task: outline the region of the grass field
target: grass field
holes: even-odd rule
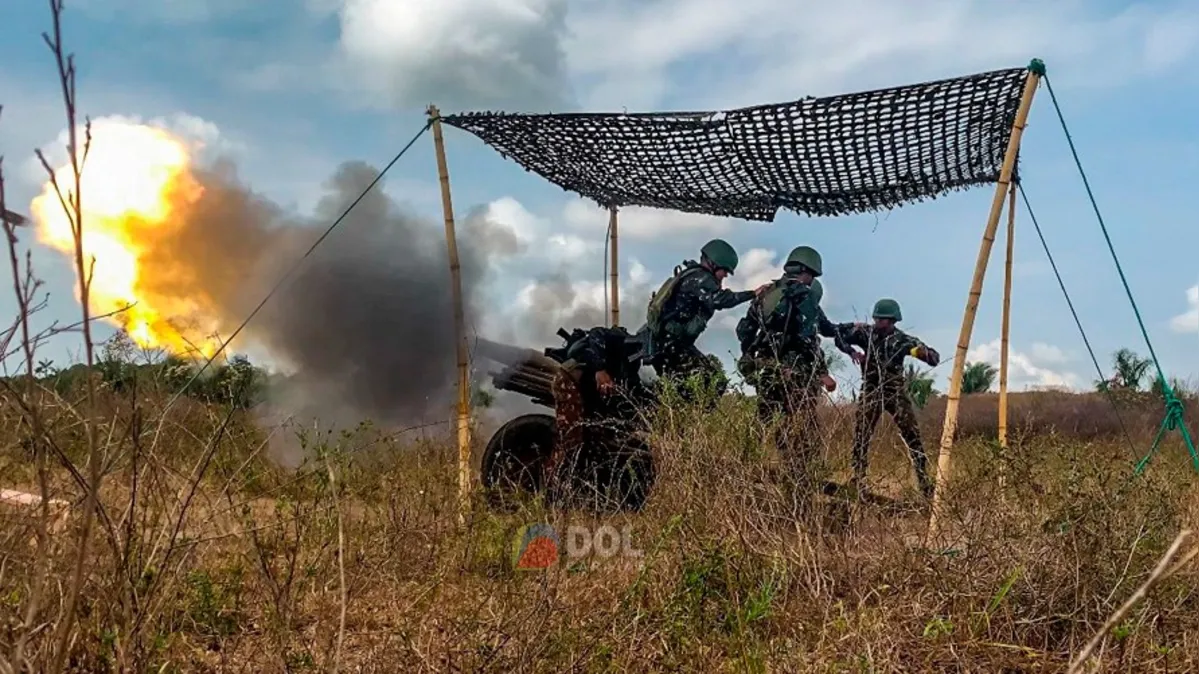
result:
[[[1161,405],[1148,397],[1123,400],[1121,413],[1134,447],[1121,433],[1109,402],[1100,396],[1050,393],[1012,394],[1014,446],[1002,457],[994,446],[995,395],[967,396],[947,509],[952,545],[938,554],[921,549],[927,514],[917,505],[910,466],[891,422],[880,423],[872,453],[871,480],[876,489],[913,505],[898,512],[861,506],[848,513],[828,500],[811,516],[795,517],[772,448],[761,439],[751,400],[727,397],[715,415],[673,406],[653,429],[659,479],[643,512],[599,517],[582,512],[546,512],[537,501],[502,512],[475,502],[464,527],[457,527],[455,453],[447,438],[414,441],[366,426],[352,433],[299,433],[307,462],[292,472],[268,460],[273,438],[246,412],[184,398],[164,413],[165,393],[149,382],[125,393],[101,393],[102,508],[82,570],[79,601],[66,634],[70,662],[76,671],[321,671],[337,663],[339,671],[1064,671],[1071,658],[1144,580],[1182,528],[1194,525],[1197,504],[1189,462],[1175,433],[1142,479],[1129,479],[1160,420]],[[82,492],[63,465],[86,465],[81,420],[63,400],[34,393],[46,434],[44,443],[33,442],[10,395],[1,427],[3,486],[38,493],[40,478],[51,495],[76,503],[61,530],[29,508],[5,508],[0,572],[0,643],[10,660],[18,643],[36,670],[51,651],[79,552]],[[1108,634],[1094,661],[1103,671],[1194,671],[1199,665],[1199,615],[1192,568],[1160,581]],[[511,553],[519,526],[540,522],[627,530],[640,556],[565,558],[546,572],[514,570]],[[847,473],[852,409],[825,407],[826,467],[839,480]],[[921,415],[927,443],[935,454],[943,403],[935,399]]]
[[[1153,394],[1120,394],[1117,416],[1110,401],[1096,394],[1034,393],[1012,395],[1010,449],[997,450],[995,395],[977,394],[964,398],[952,480],[944,494],[946,540],[925,549],[926,510],[916,499],[910,464],[889,419],[878,428],[871,463],[871,486],[901,503],[889,510],[822,499],[800,515],[749,398],[727,395],[715,411],[668,405],[651,426],[658,481],[643,511],[606,516],[548,509],[536,498],[499,510],[477,493],[459,522],[457,455],[446,423],[415,433],[364,425],[348,433],[281,427],[244,403],[249,361],[236,362],[177,399],[173,394],[191,374],[169,363],[127,370],[94,349],[91,291],[80,291],[80,323],[34,331],[29,318],[47,305],[26,252],[30,236],[4,217],[17,315],[0,335],[0,354],[19,362],[24,376],[0,379],[0,488],[45,497],[36,505],[0,500],[0,671],[153,672],[526,672],[1060,672],[1099,638],[1083,671],[1199,672],[1199,605],[1196,601],[1195,542],[1179,535],[1196,524],[1199,502],[1188,457],[1173,432],[1146,474],[1134,480],[1132,466],[1148,449],[1165,409]],[[567,535],[573,527],[613,526],[638,554],[570,556],[544,571],[513,568],[514,545],[521,527],[544,521]],[[817,471],[836,481],[847,477],[853,406],[821,408],[825,438]],[[61,3],[53,2],[47,44],[56,59],[68,130],[78,126],[74,62],[61,39]],[[70,329],[81,333],[82,362],[58,377],[40,377],[39,344]],[[83,243],[81,202],[59,193],[73,245],[75,279],[93,278]],[[944,400],[934,398],[920,416],[934,467]],[[75,190],[80,190],[81,153],[69,153]],[[476,454],[488,436],[479,428]]]

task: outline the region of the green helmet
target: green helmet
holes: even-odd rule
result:
[[[701,249],[701,256],[709,261],[718,268],[722,268],[728,271],[729,274],[733,274],[737,266],[739,260],[738,255],[732,246],[722,239],[713,239],[704,245]]]
[[[876,319],[891,319],[897,322],[902,320],[902,315],[900,305],[893,299],[885,298],[877,301],[873,307],[872,317]]]
[[[809,246],[800,246],[791,251],[784,265],[784,271],[790,273],[798,273],[800,267],[805,267],[811,271],[814,276],[818,276],[822,275],[822,259],[820,254],[813,248]]]
[[[810,287],[810,295],[815,305],[819,305],[822,299],[823,293],[823,287],[820,281],[816,279],[814,279]]]

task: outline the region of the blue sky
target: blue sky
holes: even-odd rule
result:
[[[236,158],[241,174],[259,191],[302,212],[312,207],[326,178],[343,160],[360,159],[381,167],[421,125],[429,102],[448,112],[468,109],[545,110],[718,109],[853,91],[1045,61],[1163,367],[1181,378],[1199,377],[1199,270],[1192,257],[1199,244],[1189,201],[1199,180],[1198,94],[1199,6],[1185,2],[1018,2],[846,0],[838,3],[774,0],[260,0],[79,0],[67,3],[66,38],[78,58],[80,106],[94,118],[116,115],[160,121]],[[638,299],[712,235],[724,236],[742,252],[738,287],[771,277],[789,248],[809,243],[825,255],[826,310],[834,320],[862,319],[879,296],[896,297],[904,307],[904,328],[951,355],[992,191],[982,188],[885,213],[839,218],[810,218],[784,213],[771,225],[639,209],[623,212],[621,249],[624,296]],[[456,211],[463,215],[478,206],[529,242],[524,255],[496,261],[490,291],[500,315],[518,315],[529,285],[550,272],[565,272],[578,292],[561,316],[602,306],[604,214],[495,155],[472,136],[446,129]],[[1043,86],[1034,105],[1023,149],[1025,185],[1085,326],[1105,366],[1114,348],[1145,348]],[[47,2],[6,5],[0,33],[0,153],[5,156],[10,208],[26,211],[40,179],[31,151],[52,145],[64,126],[51,56],[39,35],[51,25]],[[1095,375],[1024,209],[1017,220],[1012,339],[1014,387],[1063,383],[1086,386]],[[386,189],[441,227],[431,140],[427,135],[389,174]],[[973,338],[974,358],[997,358],[1002,277],[1003,238],[995,246]],[[60,254],[35,247],[34,258],[52,296],[46,319],[75,316],[69,265]],[[725,357],[734,347],[730,326],[742,309],[714,323],[702,344]],[[69,343],[59,340],[44,355],[69,360]],[[644,308],[621,303],[628,314]],[[943,383],[949,364],[936,369]]]

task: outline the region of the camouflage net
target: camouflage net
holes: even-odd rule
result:
[[[809,215],[838,215],[883,210],[998,179],[1028,69],[1015,68],[895,88],[745,108],[726,112],[610,114],[529,114],[494,112],[472,112],[442,117],[444,122],[477,136],[500,153],[560,187],[590,199],[603,207],[644,206],[770,222],[781,207]]]

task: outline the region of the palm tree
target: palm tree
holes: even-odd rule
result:
[[[933,386],[934,381],[930,371],[920,369],[913,364],[908,364],[905,373],[905,377],[907,384],[907,390],[916,408],[920,409],[924,407],[930,399],[939,393]]]
[[[1100,392],[1120,390],[1134,392],[1139,391],[1150,368],[1153,364],[1151,360],[1141,357],[1128,348],[1121,348],[1113,353],[1113,374],[1106,380],[1095,380],[1095,389]],[[1151,387],[1160,387],[1160,383],[1155,377]]]
[[[1152,363],[1149,359],[1141,357],[1128,348],[1122,348],[1113,353],[1113,365],[1115,373],[1113,378],[1117,387],[1133,391],[1139,391],[1145,377]]]
[[[994,383],[998,373],[997,367],[985,362],[967,362],[963,371],[961,390],[961,394],[972,394],[988,392]]]

